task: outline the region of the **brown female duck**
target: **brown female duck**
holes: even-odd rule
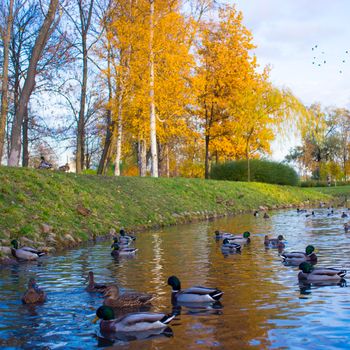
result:
[[[28,289],[25,293],[22,298],[22,302],[25,304],[29,304],[42,303],[46,300],[46,293],[41,289],[37,286],[35,279],[31,278],[28,283]]]
[[[150,305],[152,303],[153,295],[145,293],[131,292],[133,293],[125,293],[120,295],[118,286],[109,286],[104,293],[105,298],[103,304],[110,307],[117,308],[129,308],[142,306],[146,305]]]

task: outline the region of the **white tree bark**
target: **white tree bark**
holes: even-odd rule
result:
[[[154,48],[153,50],[154,42],[154,0],[150,0],[150,30],[149,53],[150,75],[150,89],[149,93],[150,97],[150,132],[151,154],[151,177],[158,177],[158,162],[157,145],[156,122],[155,102],[154,95]]]
[[[120,163],[122,148],[122,135],[123,131],[122,118],[123,105],[122,107],[123,99],[123,83],[121,83],[118,99],[118,115],[117,124],[118,122],[117,131],[117,144],[116,151],[115,166],[114,175],[116,176],[120,176]]]
[[[4,146],[6,122],[8,109],[8,76],[9,54],[9,48],[11,37],[11,29],[13,21],[13,10],[14,0],[10,0],[8,12],[7,23],[6,28],[4,28],[3,39],[3,69],[2,80],[1,103],[0,130],[0,165],[2,159]]]

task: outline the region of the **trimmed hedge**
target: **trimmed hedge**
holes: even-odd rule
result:
[[[298,176],[295,170],[291,167],[282,163],[264,160],[252,159],[254,160],[250,160],[250,165],[251,181],[275,184],[296,186],[299,182]],[[235,181],[247,181],[247,160],[240,160],[238,161],[234,161],[213,165],[210,174],[211,179]]]

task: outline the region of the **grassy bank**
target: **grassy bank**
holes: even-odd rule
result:
[[[313,188],[314,191],[320,192],[324,194],[330,195],[336,197],[340,197],[344,199],[350,198],[350,185],[345,185],[347,186],[337,186],[325,187],[321,187]]]
[[[299,205],[304,202],[330,201],[330,195],[310,189],[255,183],[247,183],[192,179],[179,179],[124,177],[117,178],[70,174],[30,169],[0,167],[0,237],[2,245],[8,245],[11,238],[19,238],[26,244],[32,240],[39,246],[51,246],[58,247],[67,246],[107,234],[111,228],[142,229],[212,217],[258,209],[262,206],[270,208],[282,208],[291,205]]]

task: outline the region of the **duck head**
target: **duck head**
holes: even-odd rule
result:
[[[120,229],[120,234],[121,236],[125,236],[125,230],[124,229]]]
[[[229,244],[229,241],[226,237],[223,241],[223,244]]]
[[[220,235],[220,231],[217,230],[214,232],[216,236],[219,236]]]
[[[279,241],[285,240],[284,239],[283,235],[280,235],[277,237]]]
[[[181,284],[179,279],[175,276],[170,276],[168,279],[168,280],[167,284],[171,286],[174,293],[175,292],[180,291],[181,289]]]
[[[119,250],[120,248],[120,247],[117,241],[115,241],[112,245],[113,250]]]
[[[28,288],[32,288],[36,289],[37,285],[36,284],[36,280],[34,278],[30,278],[28,282]]]
[[[119,296],[119,288],[116,286],[111,286],[107,287],[103,295],[104,297],[108,297],[114,299],[118,298]]]
[[[15,239],[14,238],[11,242],[11,246],[12,244],[14,248],[17,249],[18,249],[19,244],[17,240]]]
[[[243,238],[249,238],[250,237],[250,233],[251,232],[247,231],[243,233]]]
[[[305,250],[307,256],[308,254],[308,256],[311,255],[313,253],[315,249],[314,246],[310,245],[308,245]]]
[[[108,321],[108,320],[112,320],[116,317],[112,308],[107,306],[102,306],[98,308],[96,312],[96,316],[94,320],[93,319],[93,323],[96,323],[97,320],[100,319]]]
[[[302,270],[303,273],[311,273],[313,271],[314,267],[310,264],[306,262],[302,262],[299,266],[299,269]]]

